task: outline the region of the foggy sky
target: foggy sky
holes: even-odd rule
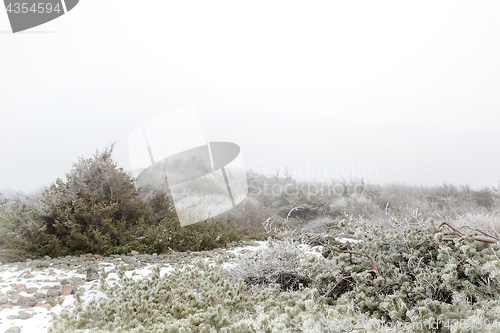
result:
[[[356,177],[365,169],[364,180],[373,183],[397,182],[417,185],[468,184],[475,188],[500,185],[499,129],[500,111],[500,4],[494,1],[420,1],[416,2],[388,1],[297,2],[254,1],[243,3],[232,1],[177,2],[160,0],[137,1],[123,0],[82,0],[72,11],[58,19],[23,33],[11,34],[6,12],[0,9],[0,187],[30,192],[63,176],[80,157],[89,157],[109,143],[116,142],[114,157],[127,171],[131,168],[127,144],[129,133],[142,123],[166,112],[190,105],[197,106],[207,140],[233,142],[239,144],[247,167],[272,173],[278,168],[288,167],[299,178]]]

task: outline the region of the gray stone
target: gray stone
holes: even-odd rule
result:
[[[20,328],[17,326],[12,326],[14,327],[10,327],[7,331],[4,332],[7,333],[19,333],[21,332],[21,328]]]
[[[139,252],[134,250],[132,252],[131,250],[131,255],[134,256],[139,255]]]
[[[47,292],[46,296],[49,297],[56,297],[60,295],[59,288],[51,288],[47,290]]]
[[[31,261],[29,264],[30,267],[40,267],[40,261],[38,260],[33,260],[35,261]]]
[[[42,260],[39,264],[39,267],[49,267],[50,265],[50,261],[46,260],[43,261]]]
[[[43,293],[37,292],[39,293],[37,293],[33,296],[37,299],[41,299],[45,298],[46,295]]]
[[[83,282],[82,278],[78,277],[72,279],[74,285],[77,286],[84,284],[84,280]]]
[[[38,289],[37,287],[31,287],[27,289],[27,293],[32,294],[36,293]]]
[[[1,296],[0,299],[0,304],[6,304],[9,300],[7,296]]]
[[[17,301],[17,303],[16,304],[22,307],[26,307],[30,306],[30,302],[31,303],[29,299],[23,296],[21,296]]]
[[[127,263],[130,259],[130,257],[126,255],[121,255],[121,260],[123,261],[127,261]]]
[[[66,278],[67,279],[63,279],[61,282],[61,285],[74,285],[74,283],[72,279]]]
[[[24,312],[25,311],[20,311],[18,315],[17,314],[17,319],[28,319],[33,317],[33,314],[32,313]]]

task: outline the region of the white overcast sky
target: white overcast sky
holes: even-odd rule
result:
[[[71,12],[53,21],[23,33],[11,34],[6,12],[0,9],[0,187],[30,192],[63,176],[80,157],[89,157],[108,143],[116,141],[114,157],[128,171],[131,167],[127,146],[129,133],[144,121],[184,106],[195,105],[198,109],[207,140],[235,142],[241,146],[246,166],[258,170],[288,167],[302,178],[315,178],[323,170],[350,178],[353,172],[366,171],[365,181],[381,184],[395,182],[418,185],[468,184],[475,188],[498,185],[500,180],[500,3],[496,1],[248,1],[82,0]]]

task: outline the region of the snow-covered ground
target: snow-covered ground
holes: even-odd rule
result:
[[[85,281],[86,274],[77,273],[77,268],[69,269],[48,268],[37,270],[30,270],[29,274],[33,277],[25,277],[25,270],[20,270],[18,264],[7,264],[0,267],[0,299],[8,297],[7,292],[25,287],[20,285],[24,284],[26,289],[34,287],[42,293],[52,286],[61,286],[61,281],[65,279],[82,278],[84,283],[78,286],[82,301],[86,303],[94,299],[106,297],[99,289],[99,280]],[[58,314],[64,310],[71,310],[74,306],[75,294],[60,296],[56,305],[49,308],[40,307],[42,302],[37,306],[23,308],[17,305],[0,310],[0,333],[4,333],[10,329],[9,333],[13,332],[32,333],[43,333],[48,331],[53,314]],[[238,247],[224,252],[234,254],[236,258],[224,262],[223,267],[227,269],[235,266],[237,257],[261,251],[268,247],[267,241],[261,241],[255,246]],[[126,276],[137,280],[148,276],[158,264],[151,264],[144,267],[139,267],[125,272]],[[299,243],[298,247],[308,254],[321,256],[320,247],[313,247]],[[121,262],[117,260],[115,264],[109,262],[95,263],[99,270],[111,271]],[[111,286],[119,280],[117,273],[110,272],[105,281]],[[172,265],[160,268],[160,275],[168,274],[173,269]],[[25,291],[19,291],[19,295],[26,297],[32,297],[33,293],[29,294]],[[26,316],[31,318],[23,319],[11,319],[19,316]],[[200,259],[211,262],[216,257]],[[354,240],[350,239],[340,239],[344,242]],[[18,327],[20,331],[15,330],[14,327]]]

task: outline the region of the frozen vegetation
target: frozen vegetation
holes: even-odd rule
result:
[[[64,180],[59,179],[39,193],[0,200],[1,262],[13,262],[48,255],[52,257],[90,253],[110,256],[136,251],[147,254],[159,254],[220,249],[237,240],[267,240],[266,246],[238,258],[230,265],[218,259],[211,261],[199,260],[190,265],[180,262],[167,274],[160,274],[160,266],[151,274],[135,280],[118,267],[116,283],[108,284],[105,273],[101,275],[100,291],[105,296],[94,302],[86,302],[76,293],[74,307],[68,311],[61,311],[52,323],[51,332],[451,332],[500,332],[500,190],[494,187],[479,189],[447,184],[431,187],[365,184],[361,181],[299,182],[285,174],[268,177],[252,172],[248,173],[250,195],[237,207],[209,221],[181,228],[169,200],[168,188],[162,184],[155,188],[136,188],[134,180],[111,160],[112,145],[88,160],[79,160]]]

